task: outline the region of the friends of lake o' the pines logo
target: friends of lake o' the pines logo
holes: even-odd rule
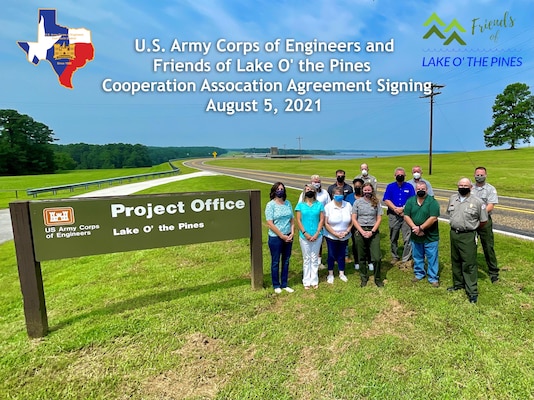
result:
[[[443,46],[454,45],[466,46],[470,36],[484,34],[489,35],[489,39],[494,42],[498,42],[500,29],[512,28],[515,24],[515,20],[507,10],[502,17],[494,19],[472,18],[467,28],[458,21],[455,17],[450,22],[446,22],[442,19],[434,12],[430,16],[422,25],[428,28],[422,39],[440,40]]]

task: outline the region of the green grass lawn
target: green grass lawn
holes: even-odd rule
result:
[[[264,289],[255,291],[250,286],[249,240],[229,241],[42,262],[50,332],[44,339],[27,339],[13,241],[0,246],[0,399],[454,399],[527,399],[533,397],[534,333],[534,295],[532,242],[496,235],[496,251],[502,270],[500,283],[491,284],[480,252],[479,303],[472,306],[461,292],[448,293],[445,288],[451,283],[448,225],[441,223],[440,262],[441,287],[435,290],[426,282],[410,283],[413,275],[390,266],[386,219],[380,228],[386,288],[380,289],[371,284],[362,289],[351,263],[348,267],[348,283],[325,284],[326,271],[321,271],[319,290],[306,292],[301,285],[302,259],[297,240],[294,244],[290,268],[290,285],[297,290],[292,294],[274,295],[270,282],[266,227],[263,231]],[[263,208],[268,199],[269,185],[220,176],[181,181],[143,191],[149,193],[261,188]],[[295,205],[299,192],[290,189],[288,198]],[[379,169],[377,160],[373,160],[371,173]]]
[[[39,194],[37,198],[26,195],[26,189],[48,187],[113,178],[171,170],[167,162],[159,165],[148,168],[113,169],[103,170],[80,170],[70,171],[53,174],[37,175],[15,176],[0,176],[0,208],[7,208],[10,202],[20,200],[70,197],[76,195],[91,191],[97,190],[98,186],[92,186],[87,189],[81,188],[76,188],[72,193],[68,190],[59,191],[57,194],[49,193]],[[180,167],[181,173],[187,173],[193,171],[189,168],[184,166],[178,161],[174,163]]]

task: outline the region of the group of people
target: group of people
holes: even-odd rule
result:
[[[391,258],[391,263],[404,270],[414,269],[413,283],[426,279],[435,288],[439,288],[439,237],[438,218],[440,214],[440,206],[434,195],[431,183],[422,178],[421,166],[412,167],[412,179],[406,180],[405,168],[397,167],[394,172],[395,180],[386,186],[382,200],[377,197],[377,179],[369,173],[369,167],[366,163],[360,165],[360,173],[353,179],[352,186],[345,181],[345,170],[336,170],[336,181],[324,191],[319,175],[312,175],[309,183],[305,185],[294,211],[282,182],[277,182],[271,187],[270,200],[266,206],[265,215],[269,229],[269,247],[271,254],[271,271],[273,287],[276,293],[295,291],[288,284],[289,261],[296,226],[303,258],[303,275],[302,282],[306,290],[318,288],[323,238],[326,243],[328,252],[327,263],[328,273],[326,281],[329,285],[334,283],[334,268],[337,262],[338,278],[345,283],[348,279],[345,273],[349,239],[352,239],[352,249],[355,268],[359,273],[362,288],[366,286],[370,276],[374,275],[374,282],[379,288],[384,285],[381,274],[380,227],[384,203],[388,220]],[[495,254],[491,213],[498,200],[496,189],[486,181],[487,173],[485,167],[476,167],[474,177],[476,182],[474,186],[468,178],[458,180],[458,192],[449,198],[447,209],[450,219],[450,242],[453,285],[446,290],[465,290],[470,302],[476,303],[478,299],[477,238],[481,241],[492,284],[499,280],[499,271]],[[402,251],[397,244],[402,237]]]

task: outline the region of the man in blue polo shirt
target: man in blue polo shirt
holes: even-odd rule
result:
[[[383,202],[388,208],[387,212],[390,232],[391,253],[392,257],[392,264],[399,264],[400,269],[407,269],[411,266],[412,250],[410,241],[411,229],[404,219],[404,207],[408,198],[415,196],[415,191],[413,186],[409,183],[405,182],[405,178],[406,174],[404,168],[399,167],[394,170],[395,181],[387,185],[383,198]],[[398,240],[401,233],[404,247],[401,258],[398,254]]]

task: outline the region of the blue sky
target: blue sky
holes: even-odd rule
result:
[[[388,0],[202,1],[105,1],[101,0],[53,1],[4,0],[0,19],[0,108],[16,110],[48,125],[62,144],[81,142],[99,144],[123,142],[159,146],[217,146],[226,148],[263,147],[298,148],[298,136],[304,149],[407,150],[428,149],[430,102],[421,92],[379,93],[378,80],[430,82],[444,85],[434,103],[433,150],[484,150],[483,132],[492,122],[492,106],[496,97],[509,83],[524,82],[534,91],[534,1],[483,0],[457,1]],[[114,81],[163,81],[170,79],[200,83],[205,79],[212,81],[249,81],[254,79],[281,82],[285,88],[290,79],[297,81],[372,81],[371,92],[343,93],[311,93],[302,97],[321,101],[321,110],[308,113],[284,112],[285,99],[299,97],[292,93],[177,93],[105,93],[101,83],[108,78]],[[28,62],[16,41],[36,41],[38,8],[55,8],[59,25],[90,30],[95,51],[95,59],[74,74],[72,90],[61,86],[49,62],[41,61],[37,66]],[[308,57],[302,53],[264,52],[263,45],[278,39],[284,40],[335,42],[387,42],[394,39],[394,51],[388,53],[350,52],[319,53]],[[220,39],[235,42],[257,42],[263,50],[247,55],[219,52],[212,48],[208,54],[169,52],[173,39],[214,44]],[[461,46],[455,41],[446,46],[436,35],[423,39],[430,27],[422,25],[435,12],[447,25],[455,18],[466,31],[458,33],[467,45]],[[328,65],[331,59],[370,63],[368,72],[298,72],[296,62],[306,59]],[[212,72],[166,73],[153,71],[154,58],[178,61],[203,61],[211,63]],[[259,111],[229,115],[205,111],[210,97],[215,101],[259,101]],[[289,72],[236,72],[235,67],[238,58],[242,63],[256,59],[275,63],[285,58],[295,61]],[[137,53],[134,47],[136,38],[149,41],[157,37],[167,53]],[[460,66],[436,66],[431,63],[438,57],[461,60]],[[233,60],[231,72],[213,72],[215,63],[229,59]],[[491,63],[493,57],[516,65],[468,65],[468,60]],[[279,110],[277,115],[263,111],[263,100],[268,97]],[[487,27],[487,21],[501,21],[499,26]],[[475,17],[478,21],[473,33],[472,27]]]

